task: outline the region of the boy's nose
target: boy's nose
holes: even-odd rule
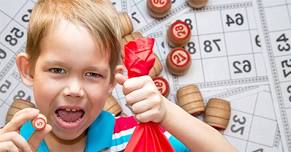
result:
[[[84,91],[81,84],[78,80],[74,80],[70,81],[66,88],[64,90],[64,94],[65,96],[78,97],[82,97],[84,95]]]

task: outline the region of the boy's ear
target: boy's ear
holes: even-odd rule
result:
[[[27,54],[25,53],[19,53],[16,57],[16,61],[17,67],[23,82],[27,85],[30,86],[33,84],[33,77],[30,71],[30,66],[31,66],[29,62],[29,58]]]

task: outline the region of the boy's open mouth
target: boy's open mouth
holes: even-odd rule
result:
[[[85,111],[83,109],[79,108],[59,107],[55,112],[58,121],[61,126],[65,128],[75,128],[79,126],[83,117],[85,113]]]

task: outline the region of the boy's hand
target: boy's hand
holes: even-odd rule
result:
[[[37,117],[39,113],[39,110],[31,108],[25,108],[25,109],[18,111],[13,117],[10,122],[1,129],[0,130],[0,152],[5,151],[12,152],[16,152],[20,151],[25,152],[32,152],[37,151],[39,145],[41,141],[52,129],[52,127],[48,124],[47,124],[45,129],[38,131],[34,132],[28,142],[19,134],[19,130],[24,123],[29,120],[31,120]]]
[[[136,119],[141,122],[150,122],[150,121],[158,123],[162,122],[162,121],[166,114],[165,104],[162,96],[156,87],[151,77],[147,76],[136,77],[129,79],[126,78],[126,77],[119,73],[118,72],[115,76],[116,82],[123,86],[123,92],[125,95],[125,99],[128,105],[131,106],[132,111],[135,115]]]

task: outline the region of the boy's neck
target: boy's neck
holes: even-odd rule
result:
[[[81,152],[85,150],[86,142],[86,131],[77,138],[73,140],[65,140],[61,139],[56,136],[51,132],[45,137],[45,141],[50,151],[51,152],[63,151],[66,152]]]

